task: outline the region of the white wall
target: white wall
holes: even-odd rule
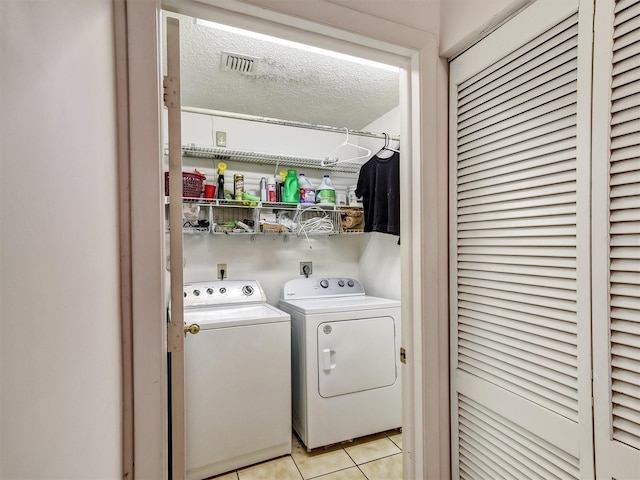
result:
[[[401,300],[401,261],[399,237],[375,232],[370,232],[363,236],[361,247],[359,263],[361,280],[367,292],[371,295]],[[385,132],[391,135],[399,135],[400,127],[400,107],[396,107],[366,127],[362,130],[376,132]],[[362,145],[367,146],[375,153],[380,150],[385,141],[375,139],[363,138]],[[400,168],[407,165],[406,158],[401,155]],[[392,140],[391,144],[392,148],[398,148],[398,143]]]
[[[269,303],[276,305],[280,297],[283,284],[288,280],[299,277],[299,261],[313,261],[313,276],[345,276],[359,279],[368,288],[377,291],[379,295],[400,299],[400,250],[395,236],[368,233],[355,235],[295,237],[253,236],[187,235],[184,240],[185,282],[210,280],[216,278],[218,263],[226,263],[230,279],[256,279],[261,282]],[[259,123],[183,112],[182,143],[213,147],[212,133],[224,130],[227,134],[227,148],[232,149],[323,158],[345,140],[345,134]],[[226,161],[228,168],[225,175],[226,187],[232,189],[233,173],[243,173],[246,189],[255,193],[260,178],[288,168],[285,163],[279,167]],[[207,175],[207,181],[216,182],[218,160],[185,158],[183,162],[185,172],[195,168]],[[396,135],[399,130],[399,115],[397,108],[362,130],[370,131],[387,131]],[[346,193],[346,187],[357,182],[357,173],[351,174],[329,172],[338,193]],[[382,140],[351,136],[349,142],[364,144],[374,153],[384,144]],[[317,187],[326,171],[318,169],[298,169],[298,173],[305,173]],[[352,147],[346,147],[340,152],[349,156],[357,151]],[[391,295],[385,290],[392,284]],[[366,252],[366,260],[360,257]]]
[[[292,0],[248,0],[245,2],[263,8],[262,17],[271,18],[270,11],[283,13],[304,21],[309,20],[320,25],[328,25],[348,32],[400,46],[421,49],[432,35],[438,35],[440,0],[394,0],[391,7],[389,0],[314,0],[298,1]],[[198,0],[204,3],[220,4],[222,0]],[[303,37],[308,36],[308,32],[301,32]],[[322,31],[313,27],[313,31]],[[342,48],[348,47],[342,44]]]
[[[512,14],[533,0],[441,0],[440,19],[440,55],[446,58],[456,54],[480,38],[483,34],[503,21]]]
[[[440,4],[440,0],[394,0],[392,9],[388,0],[325,0],[326,2],[343,6],[353,10],[393,21],[406,26],[410,26],[419,30],[437,33],[439,27],[438,16],[438,11]]]
[[[210,147],[214,146],[212,136],[217,130],[226,132],[227,144],[226,149],[314,158],[323,159],[346,140],[346,134],[277,125],[190,113],[182,113],[182,143]],[[279,166],[252,164],[224,160],[228,166],[226,177],[227,186],[232,186],[233,173],[243,173],[245,177],[246,190],[256,192],[261,176],[268,176],[287,169],[286,162]],[[305,173],[317,187],[325,174],[329,173],[338,193],[345,193],[347,186],[355,183],[358,174],[348,174],[317,169],[298,169],[298,173]],[[207,175],[207,181],[216,181],[218,160],[205,160],[186,157],[182,160],[186,170],[195,167]],[[332,155],[346,160],[359,153],[355,147],[345,146]],[[359,144],[361,139],[352,135],[348,142]]]
[[[0,208],[0,475],[1,479],[113,479],[121,477],[121,396],[120,337],[113,30],[111,0],[63,0],[55,1],[0,1],[0,115]]]

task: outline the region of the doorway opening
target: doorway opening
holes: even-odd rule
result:
[[[188,284],[225,278],[260,282],[264,302],[279,307],[284,283],[298,276],[298,262],[310,267],[300,271],[310,282],[335,281],[339,287],[359,282],[371,298],[385,297],[397,301],[397,313],[389,325],[389,366],[394,381],[351,393],[347,398],[327,400],[345,417],[334,423],[334,432],[322,431],[311,437],[305,420],[296,418],[310,410],[296,398],[306,397],[299,384],[308,372],[293,378],[293,424],[291,465],[305,448],[333,445],[349,440],[368,441],[380,445],[378,456],[359,457],[342,446],[337,447],[345,462],[337,468],[375,469],[380,462],[402,479],[402,418],[400,346],[401,254],[399,238],[399,201],[399,177],[395,176],[395,218],[389,217],[388,232],[361,235],[366,226],[362,199],[347,195],[358,185],[360,169],[368,162],[400,164],[401,98],[400,68],[394,66],[178,14],[163,13],[180,21],[181,146],[183,175],[199,175],[213,193],[210,198],[198,199],[200,192],[189,192],[190,202],[183,202],[183,261],[182,281]],[[185,366],[187,472],[206,471],[194,461],[194,445],[206,440],[196,433],[204,418],[192,419],[199,400],[192,398],[191,371],[200,364],[190,353],[190,336],[185,341],[185,358],[193,364]],[[294,208],[286,198],[266,199],[266,183],[288,183],[293,166],[311,189],[318,188],[317,205],[303,196]],[[354,421],[350,429],[343,427],[378,401],[381,411],[372,413],[370,422]],[[233,463],[225,458],[207,472],[216,474],[247,461],[244,457]],[[226,445],[237,444],[234,434],[245,437],[258,425],[252,425],[244,433],[231,431]],[[326,206],[320,192],[329,182],[333,196]],[[299,351],[294,328],[293,352]],[[292,365],[304,361],[293,354]],[[240,386],[226,384],[228,393]],[[192,293],[185,288],[184,296],[188,301]],[[163,146],[172,134],[165,132]],[[236,379],[230,370],[231,384]]]
[[[174,12],[294,39],[401,67],[401,133],[404,159],[401,173],[402,233],[401,257],[402,311],[402,344],[406,351],[402,372],[403,384],[409,393],[403,396],[403,467],[405,478],[447,477],[449,466],[448,369],[448,301],[446,284],[441,280],[447,276],[446,109],[446,64],[438,59],[436,37],[430,34],[413,37],[409,43],[396,42],[390,32],[371,30],[364,36],[329,26],[332,22],[308,21],[237,2],[229,2],[222,8],[195,1],[163,2],[164,7]],[[131,285],[123,287],[123,300],[130,299],[129,307],[134,321],[131,327],[131,357],[124,352],[124,365],[131,368],[132,388],[125,387],[125,404],[131,404],[132,420],[125,424],[125,444],[131,444],[136,474],[148,478],[167,478],[167,452],[167,360],[166,293],[163,277],[167,274],[163,232],[165,212],[162,163],[158,160],[163,158],[162,135],[161,23],[162,10],[156,2],[134,2],[116,8],[119,29],[125,29],[126,45],[122,45],[117,61],[124,78],[119,87],[120,111],[124,120],[120,132],[124,148],[122,156],[123,187],[120,192],[124,202],[131,205],[130,223],[124,218],[121,228],[130,233]],[[133,462],[125,461],[125,471],[131,471]]]

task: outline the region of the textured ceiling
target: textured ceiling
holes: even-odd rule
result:
[[[319,124],[361,129],[399,104],[399,78],[398,73],[331,57],[200,25],[189,17],[179,17],[181,29],[181,50],[182,102],[183,106],[203,108]],[[255,75],[247,75],[232,71],[224,71],[221,67],[222,52],[257,58]]]

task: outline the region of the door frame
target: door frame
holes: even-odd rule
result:
[[[162,89],[160,23],[163,8],[277,36],[312,41],[314,45],[401,66],[401,115],[403,150],[410,152],[410,160],[401,174],[402,230],[401,261],[403,345],[407,352],[407,362],[403,370],[403,466],[405,478],[450,478],[448,331],[448,258],[447,63],[438,57],[437,36],[409,28],[399,36],[398,24],[357,12],[359,33],[330,26],[345,21],[343,7],[328,3],[313,11],[315,22],[232,0],[167,0],[114,0],[116,12],[116,31],[126,31],[126,51],[119,49],[116,58],[117,76],[126,80],[119,82],[117,91],[119,112],[126,120],[118,124],[120,142],[126,144],[119,156],[121,175],[120,194],[122,202],[130,205],[130,212],[121,219],[122,238],[127,242],[125,251],[130,255],[129,282],[123,282],[122,295],[132,319],[123,329],[123,346],[129,341],[132,348],[123,348],[123,368],[130,371],[132,382],[124,385],[125,411],[128,403],[132,411],[124,414],[124,445],[133,444],[133,453],[125,452],[124,478],[168,478],[168,427],[166,302],[169,295],[165,288],[164,213],[162,183],[162,128],[161,117]]]

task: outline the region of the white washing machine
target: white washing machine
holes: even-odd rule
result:
[[[307,448],[311,449],[395,428],[401,427],[401,375],[399,361],[400,335],[400,301],[365,295],[364,287],[356,280],[348,278],[300,278],[286,283],[278,307],[291,315],[292,333],[292,399],[293,427]]]
[[[198,480],[286,454],[291,452],[290,316],[267,303],[264,293],[258,281],[233,281],[223,280],[188,284],[184,286],[184,321],[187,326],[197,324],[200,328],[199,334],[186,334],[185,342],[186,462],[188,480]]]

